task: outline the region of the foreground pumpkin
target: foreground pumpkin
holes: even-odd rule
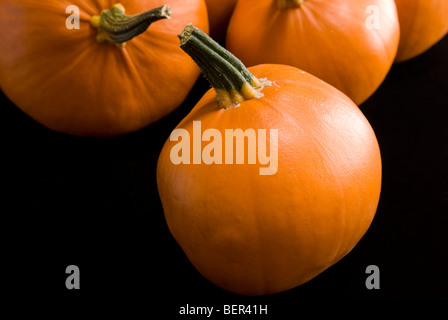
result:
[[[0,86],[6,95],[20,108],[37,121],[54,130],[71,134],[87,136],[113,136],[135,131],[165,116],[182,103],[200,74],[199,69],[183,51],[178,48],[177,34],[181,32],[186,23],[193,22],[208,30],[207,12],[204,0],[141,0],[137,1],[123,0],[120,5],[114,5],[115,1],[95,0],[51,1],[25,0],[1,0],[0,8]],[[66,13],[67,5],[75,5],[80,11],[80,29],[67,29],[66,22],[73,10]]]
[[[245,0],[237,3],[228,28],[226,43],[226,48],[237,56],[248,66],[264,63],[279,63],[295,66],[309,72],[334,86],[343,92],[359,105],[372,95],[382,82],[390,69],[396,54],[399,38],[399,25],[394,0]]]
[[[357,243],[366,232],[376,212],[381,186],[381,163],[379,147],[373,130],[359,109],[346,95],[310,74],[290,66],[280,65],[260,65],[247,69],[233,56],[195,27],[188,25],[180,36],[182,48],[194,58],[214,88],[207,92],[183,121],[175,129],[161,151],[157,168],[158,189],[169,229],[192,263],[205,277],[220,287],[238,294],[251,295],[272,294],[293,288],[311,279],[344,257]]]
[[[400,42],[396,58],[396,62],[401,62],[415,57],[426,51],[448,33],[448,1],[444,0],[395,0],[397,7],[399,17],[401,33]]]
[[[217,41],[220,41],[224,39],[228,24],[234,8],[236,4],[237,0],[206,0],[208,14],[210,26],[210,33],[211,37]]]

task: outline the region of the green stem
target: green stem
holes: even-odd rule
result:
[[[256,97],[256,89],[262,88],[259,80],[252,75],[247,69],[242,62],[212,39],[202,31],[189,23],[179,36],[181,42],[180,46],[197,64],[216,92],[220,106],[223,108],[227,108],[232,105],[237,104],[245,100],[251,99]]]
[[[287,9],[294,8],[298,8],[302,5],[305,0],[278,0],[278,8],[282,10]]]
[[[165,5],[145,12],[140,14],[132,15],[126,15],[123,5],[116,4],[109,10],[103,10],[99,16],[95,16],[91,18],[92,25],[98,29],[97,41],[102,42],[106,40],[116,44],[122,44],[128,41],[146,31],[151,24],[155,21],[171,17],[171,11],[170,7]]]

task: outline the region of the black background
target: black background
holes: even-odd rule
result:
[[[383,167],[383,187],[377,214],[368,232],[352,252],[338,263],[308,283],[287,292],[268,297],[242,297],[223,291],[207,281],[194,269],[168,231],[158,195],[155,175],[158,155],[169,134],[209,87],[205,79],[201,77],[184,104],[169,116],[135,133],[111,139],[81,138],[53,132],[34,121],[17,108],[0,92],[1,193],[0,234],[0,290],[12,296],[25,293],[37,296],[62,296],[72,300],[78,297],[148,297],[148,307],[162,311],[170,319],[177,314],[180,306],[191,305],[216,307],[233,303],[268,304],[270,319],[282,313],[294,314],[295,308],[305,300],[344,299],[448,299],[448,289],[448,36],[421,56],[394,66],[379,89],[361,108],[375,130],[382,151]],[[66,266],[76,264],[81,271],[81,290],[70,290],[65,288]],[[381,273],[379,290],[366,290],[366,267],[371,264],[379,266]]]

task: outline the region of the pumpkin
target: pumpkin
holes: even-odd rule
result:
[[[226,48],[240,58],[245,65],[251,66],[263,63],[276,63],[292,65],[311,73],[339,89],[351,98],[356,104],[360,105],[375,92],[386,76],[395,58],[399,40],[399,24],[395,4],[390,0],[263,0],[244,0],[237,3],[229,25],[226,40]]]
[[[157,180],[159,192],[169,230],[191,262],[202,275],[221,288],[242,295],[264,295],[285,291],[307,282],[344,257],[364,235],[376,213],[381,187],[381,159],[379,146],[371,126],[358,107],[342,92],[310,74],[292,66],[267,64],[246,68],[240,61],[195,27],[188,25],[181,35],[181,47],[192,56],[213,86],[174,130],[162,149],[157,166]]]
[[[401,36],[398,51],[396,58],[396,62],[401,62],[416,57],[429,49],[443,37],[448,33],[448,1],[444,0],[395,0],[397,7],[400,24]]]
[[[181,32],[186,23],[193,22],[208,30],[208,19],[204,0],[141,0],[137,1],[123,0],[119,6],[115,1],[95,0],[51,1],[25,0],[1,0],[0,6],[0,86],[9,99],[27,114],[50,129],[72,135],[108,137],[120,135],[138,130],[161,118],[171,112],[182,103],[200,74],[200,70],[178,46],[177,34]],[[75,11],[66,12],[68,4],[79,8],[79,29],[66,27],[73,21],[71,16]]]
[[[206,0],[207,10],[209,19],[210,29],[210,34],[213,39],[220,41],[224,39],[228,24],[234,8],[236,4],[237,0]]]

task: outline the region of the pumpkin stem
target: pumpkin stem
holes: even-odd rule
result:
[[[90,21],[93,26],[98,29],[97,42],[100,43],[107,41],[120,46],[123,46],[125,42],[130,40],[147,30],[151,23],[161,19],[171,19],[171,8],[165,5],[145,12],[140,14],[132,15],[125,15],[125,8],[120,4],[116,4],[109,10],[103,10],[99,16],[93,16]]]
[[[298,8],[302,5],[305,0],[278,0],[278,8],[281,10],[292,8]]]
[[[268,81],[260,81],[250,73],[241,61],[228,51],[221,46],[206,34],[195,26],[188,24],[179,36],[181,42],[180,47],[194,60],[215,90],[220,107],[226,109],[231,106],[235,106],[244,101],[262,96],[260,92],[264,85],[268,85]]]

